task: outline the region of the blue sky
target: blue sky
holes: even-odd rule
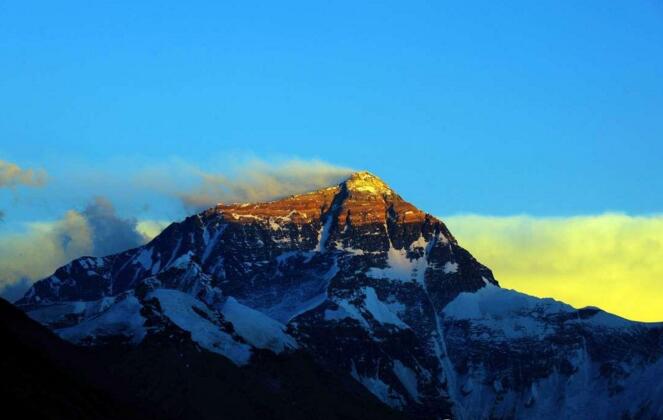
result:
[[[176,157],[211,169],[229,153],[256,155],[266,160],[277,157],[319,158],[337,165],[372,170],[412,201],[436,214],[464,213],[558,215],[586,214],[612,210],[637,214],[657,212],[663,208],[663,178],[660,174],[663,148],[663,5],[656,1],[616,2],[510,2],[508,7],[490,1],[459,5],[448,2],[115,2],[110,3],[6,1],[0,7],[0,155],[23,166],[45,168],[54,180],[78,163],[111,169],[119,159],[138,164]]]
[[[350,168],[374,171],[410,202],[433,214],[443,216],[463,245],[494,269],[503,285],[541,296],[553,296],[579,306],[593,304],[634,319],[662,320],[663,268],[663,3],[656,0],[622,2],[584,1],[442,2],[72,2],[0,1],[0,295],[17,297],[33,282],[76,256],[137,245],[159,231],[159,222],[177,220],[195,210],[185,205],[190,197],[216,200],[219,179],[230,176],[233,186],[255,190],[264,176],[310,185]]]

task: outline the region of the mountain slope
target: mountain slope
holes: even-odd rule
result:
[[[259,418],[272,419],[361,419],[365,418],[398,419],[399,415],[383,406],[351,379],[322,369],[308,356],[299,352],[290,355],[276,356],[269,352],[258,352],[251,367],[240,369],[225,358],[201,350],[183,332],[173,328],[151,335],[135,346],[126,346],[120,343],[84,348],[77,347],[62,340],[9,303],[0,299],[0,364],[3,380],[0,386],[0,396],[4,409],[29,417],[55,419],[142,419],[150,418],[231,419]]]
[[[62,340],[45,328],[29,318],[25,314],[3,299],[0,299],[0,369],[2,373],[2,380],[0,384],[0,398],[3,408],[7,412],[19,413],[27,418],[78,419],[99,418],[97,419],[144,418],[146,413],[128,405],[124,405],[104,391],[86,376],[92,365],[85,352]]]
[[[57,270],[54,275],[35,284],[18,304],[32,316],[72,342],[97,347],[119,342],[126,346],[138,346],[173,328],[186,334],[194,345],[250,369],[259,353],[270,352],[286,356],[300,351],[310,354],[320,366],[351,376],[385,404],[416,418],[523,418],[535,416],[545,418],[591,418],[598,412],[607,419],[628,416],[662,417],[663,391],[656,375],[663,375],[662,325],[627,322],[594,309],[577,310],[554,301],[537,299],[500,288],[492,273],[457,243],[442,221],[415,208],[374,175],[361,171],[337,186],[268,203],[220,205],[171,226],[146,246],[103,258],[81,258]]]

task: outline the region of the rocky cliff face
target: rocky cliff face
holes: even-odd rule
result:
[[[220,205],[171,226],[146,246],[103,258],[80,258],[35,285],[18,304],[32,316],[72,342],[93,346],[120,341],[133,346],[169,327],[184,331],[201,349],[222,355],[238,365],[249,365],[256,352],[264,350],[280,353],[307,351],[321,364],[351,376],[384,403],[414,418],[607,418],[663,416],[663,361],[663,325],[629,322],[595,309],[576,310],[553,300],[538,299],[500,288],[490,271],[460,247],[443,222],[409,204],[376,176],[361,171],[337,186],[268,203]]]

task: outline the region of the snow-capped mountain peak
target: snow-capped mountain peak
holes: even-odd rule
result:
[[[352,174],[344,183],[348,191],[368,193],[371,194],[383,194],[390,195],[394,194],[391,188],[378,177],[366,171],[360,171]]]
[[[222,204],[168,227],[148,245],[104,258],[81,258],[57,270],[52,276],[35,284],[18,304],[32,316],[72,342],[94,346],[123,340],[129,346],[163,331],[180,331],[203,350],[222,355],[238,365],[248,365],[257,352],[308,352],[321,364],[352,377],[382,402],[413,417],[428,418],[597,418],[637,415],[662,416],[663,385],[654,378],[663,374],[663,326],[618,320],[596,309],[578,310],[558,302],[530,297],[500,288],[491,271],[458,244],[443,222],[404,200],[379,178],[367,172],[356,172],[341,184],[265,203]]]

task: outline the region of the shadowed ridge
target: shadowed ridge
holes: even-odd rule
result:
[[[151,418],[147,411],[143,411],[120,402],[99,387],[89,376],[94,372],[100,371],[92,357],[77,347],[61,339],[8,302],[0,298],[0,338],[2,345],[0,352],[0,369],[3,375],[0,384],[0,399],[6,412],[21,413],[21,417],[31,418],[70,419],[116,419]]]

